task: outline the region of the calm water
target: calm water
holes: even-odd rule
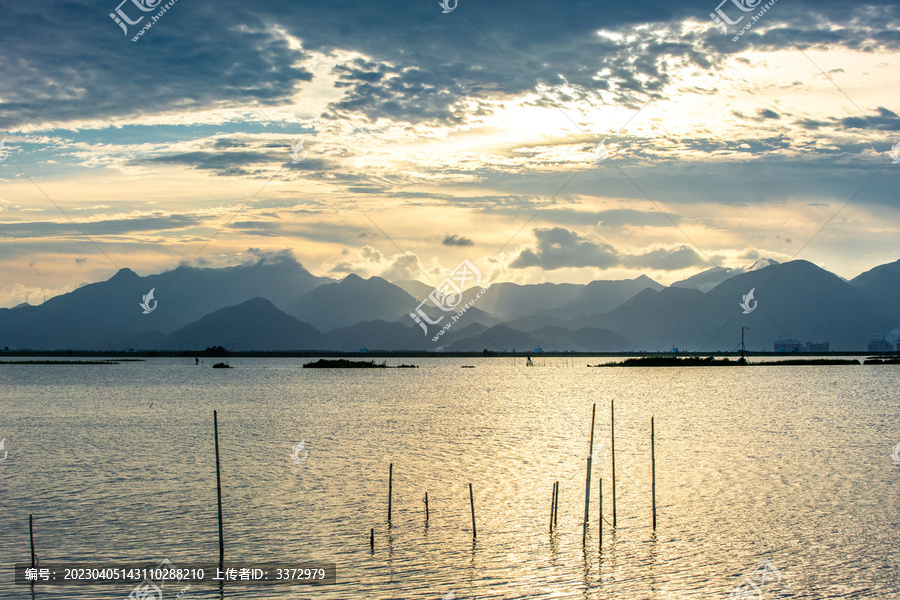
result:
[[[336,562],[338,583],[330,587],[227,586],[226,598],[441,599],[453,590],[456,598],[567,598],[661,600],[724,598],[766,558],[780,570],[783,582],[763,587],[763,598],[807,598],[900,598],[900,470],[888,456],[900,439],[900,368],[893,366],[637,369],[587,369],[588,359],[540,359],[537,367],[525,368],[521,359],[405,359],[422,367],[416,370],[330,371],[299,368],[307,359],[232,359],[233,370],[215,370],[170,358],[107,366],[0,366],[0,434],[10,455],[0,467],[0,598],[32,598],[29,588],[12,585],[12,563],[29,561],[28,515],[34,513],[37,554],[42,561],[215,563],[218,553],[212,410],[219,412],[227,560],[254,562],[321,561]],[[598,403],[595,444],[608,446],[612,398],[616,418],[617,529],[604,525],[602,555],[598,551],[597,478],[603,477],[605,519],[612,521],[609,453],[600,452],[594,470],[589,536],[582,546],[584,482],[592,403]],[[134,585],[37,588],[35,598],[126,598]],[[651,531],[650,416],[655,415],[659,529]],[[560,481],[559,529],[548,534],[552,482]],[[392,526],[386,525],[388,464],[394,463]],[[292,465],[290,451],[302,438],[310,455],[304,463]],[[182,599],[219,597],[216,588],[193,586]],[[473,542],[467,489],[473,483],[478,539]],[[429,493],[430,519],[426,527],[422,498]],[[369,528],[375,528],[375,552],[369,548]],[[179,587],[167,586],[165,598],[174,598]]]

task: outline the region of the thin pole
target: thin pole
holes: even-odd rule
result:
[[[374,549],[374,528],[370,528],[370,547],[373,551]]]
[[[392,463],[390,463],[389,470],[389,487],[388,510],[388,524],[391,520],[392,508]]]
[[[33,569],[36,565],[36,559],[34,546],[33,527],[33,515],[29,515],[29,532],[30,536],[31,556],[31,565]]]
[[[599,541],[599,549],[602,553],[603,524],[603,497],[602,482],[603,482],[602,477],[599,479],[598,492],[599,516],[598,521],[598,525],[599,533],[598,537]]]
[[[652,481],[652,525],[654,532],[656,529],[657,514],[656,507],[656,488],[655,465],[655,440],[654,417],[651,415],[651,459]]]
[[[424,498],[426,517],[426,523],[429,519],[429,511],[428,498],[428,494],[426,490],[425,495],[425,500]]]
[[[559,501],[558,503],[559,491],[559,483],[557,480],[556,485],[556,491],[555,510],[553,520],[555,529],[557,526],[559,508],[558,510]]]
[[[470,501],[472,519],[473,531],[473,539],[477,536],[476,524],[475,520],[474,501],[473,492],[471,483],[469,483]]]
[[[612,502],[613,524],[613,528],[615,528],[617,523],[616,516],[616,482],[615,459],[615,445],[614,422],[614,400],[611,400],[611,449],[612,471]]]
[[[596,403],[594,403],[592,410],[592,418],[590,436],[589,454],[587,460],[587,467],[585,493],[585,505],[583,531],[583,543],[586,542],[587,529],[589,520],[590,491],[591,483],[592,461],[594,430],[596,407]]]
[[[551,504],[550,527],[550,533],[553,534],[554,524],[554,518],[556,507],[556,502],[557,484],[555,481],[552,488],[551,499]]]
[[[219,564],[220,570],[223,566],[224,560],[224,540],[223,525],[222,500],[219,442],[217,420],[217,411],[214,409],[214,430],[215,440],[216,462],[217,490],[218,516],[219,542]]]

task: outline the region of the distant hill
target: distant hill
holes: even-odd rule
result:
[[[207,347],[222,346],[231,351],[266,351],[317,350],[323,347],[323,335],[310,325],[299,321],[281,311],[265,298],[254,298],[236,306],[220,309],[164,337],[160,337],[158,333],[151,333],[124,341],[124,346],[139,349],[165,349],[201,350]]]
[[[476,287],[465,291],[456,308],[483,295],[455,322],[455,311],[446,312],[428,302],[422,308],[433,323],[424,329],[409,316],[435,288],[417,282],[401,282],[405,289],[377,277],[365,279],[352,274],[340,282],[313,276],[293,259],[220,269],[185,268],[143,277],[123,268],[107,281],[90,284],[37,305],[0,310],[0,346],[14,350],[197,349],[219,345],[240,350],[475,350],[566,350],[592,352],[615,351],[668,351],[673,345],[682,350],[704,352],[736,349],[742,327],[749,327],[745,339],[750,350],[772,350],[775,339],[792,338],[807,342],[830,342],[832,350],[864,350],[875,331],[895,342],[900,335],[900,261],[880,266],[847,281],[808,262],[799,260],[781,264],[761,260],[743,271],[733,270],[708,292],[700,291],[712,281],[709,271],[667,289],[645,276],[623,281],[596,281],[586,285],[564,284],[520,285],[500,282],[486,290]],[[139,304],[152,288],[155,296],[146,315]],[[745,314],[740,302],[753,289],[752,311]],[[449,323],[451,327],[435,342],[432,338]]]
[[[313,276],[294,260],[280,260],[218,269],[186,267],[159,274],[142,277],[129,269],[121,269],[107,281],[90,284],[48,300],[39,306],[0,310],[0,347],[44,349],[73,348],[95,350],[114,348],[124,338],[153,331],[168,334],[218,309],[239,304],[256,296],[262,296],[274,303],[284,302],[331,280]],[[143,315],[139,304],[152,288],[154,292],[153,311]]]
[[[900,314],[900,260],[886,264],[874,268],[855,277],[849,283],[853,286],[869,294],[875,300],[885,303],[896,313]]]
[[[340,282],[321,286],[287,303],[286,312],[300,320],[311,324],[323,332],[368,321],[402,321],[404,326],[416,324],[408,314],[414,311],[427,294],[418,300],[399,287],[379,277],[364,279],[353,273]],[[496,317],[486,314],[477,307],[472,307],[462,316],[465,322],[478,322],[493,324],[499,321]],[[434,320],[446,314],[432,307],[425,307],[426,313]],[[434,288],[428,288],[429,294]]]
[[[750,266],[745,268],[722,268],[714,267],[686,279],[671,284],[670,287],[697,289],[704,292],[708,292],[727,279],[734,276],[749,272],[755,271],[769,266],[778,265],[778,261],[763,258],[756,261]]]
[[[791,338],[814,342],[829,341],[832,349],[864,350],[873,330],[888,331],[899,318],[869,296],[838,277],[806,261],[793,261],[737,275],[726,280],[706,294],[694,289],[667,288],[659,292],[646,290],[609,313],[575,319],[564,324],[571,329],[583,326],[607,327],[634,341],[638,347],[648,350],[666,350],[673,346],[692,351],[732,350],[740,343],[740,327],[750,327],[746,340],[749,350],[772,350],[775,339]],[[739,305],[742,299],[753,288],[757,308],[745,316]]]

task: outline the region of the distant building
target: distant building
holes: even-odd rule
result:
[[[774,348],[776,352],[801,352],[803,348],[803,343],[801,340],[793,339],[783,339],[774,341]]]
[[[868,352],[889,352],[894,350],[891,343],[882,338],[883,339],[874,339],[869,342],[868,347]]]
[[[807,342],[806,345],[806,351],[813,353],[821,353],[830,351],[830,342],[823,342],[819,343]]]

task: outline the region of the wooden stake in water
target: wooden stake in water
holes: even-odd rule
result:
[[[586,486],[585,491],[585,505],[583,531],[583,543],[586,543],[586,538],[589,519],[589,511],[590,495],[591,479],[592,463],[593,445],[596,404],[594,403],[592,410],[592,418],[590,435],[589,454],[587,461]]]
[[[388,523],[392,522],[391,521],[392,507],[392,463],[390,463],[389,470],[389,487],[388,510]]]
[[[370,547],[373,551],[374,549],[374,528],[370,528]]]
[[[616,482],[615,459],[615,445],[614,422],[614,400],[611,400],[611,449],[612,471],[612,506],[613,520],[612,525],[614,529],[616,526]]]
[[[551,499],[550,531],[551,535],[553,533],[554,525],[554,520],[556,508],[556,502],[557,484],[555,481],[552,488]]]
[[[651,415],[651,460],[652,482],[652,525],[654,532],[656,529],[657,514],[656,507],[656,488],[655,465],[655,440],[654,421],[654,417]]]
[[[214,410],[214,429],[215,441],[216,463],[217,489],[218,518],[219,538],[219,564],[220,570],[223,566],[224,560],[224,543],[223,524],[222,499],[220,465],[220,459],[219,442],[217,422],[217,411]]]
[[[600,478],[598,488],[598,496],[599,512],[598,525],[599,533],[598,537],[599,541],[599,549],[602,553],[603,524],[603,503],[602,482],[602,478]]]
[[[31,552],[31,566],[33,569],[36,565],[36,559],[34,546],[33,529],[33,515],[29,515],[29,529]]]
[[[425,495],[424,502],[425,504],[426,522],[429,520],[429,511],[428,498],[428,494],[426,490]]]
[[[559,483],[557,480],[556,484],[555,503],[555,509],[553,521],[554,527],[556,530],[558,520],[559,504],[558,499],[559,501]]]
[[[473,492],[471,483],[469,483],[470,501],[472,521],[473,531],[473,538],[477,537],[476,523],[475,519],[474,502]]]

